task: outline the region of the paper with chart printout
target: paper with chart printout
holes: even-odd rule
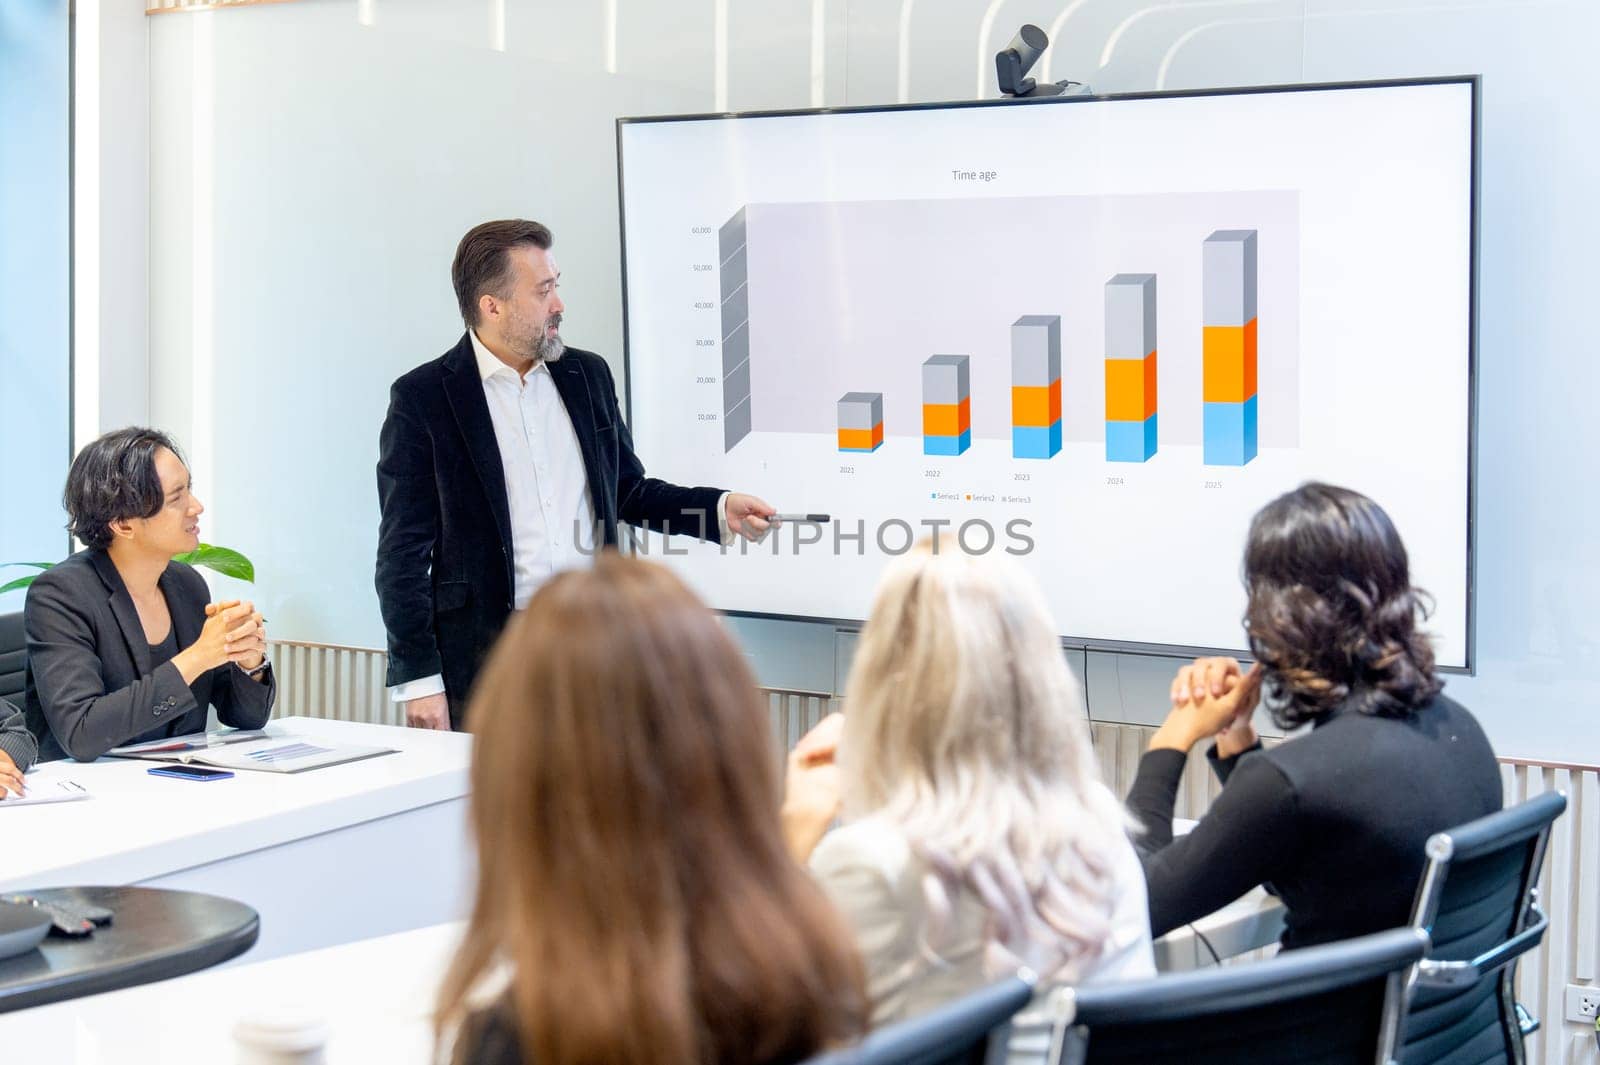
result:
[[[334,744],[292,735],[270,735],[262,731],[227,730],[208,734],[194,734],[116,748],[108,752],[109,756],[203,765],[234,770],[294,773],[395,753],[395,748]]]

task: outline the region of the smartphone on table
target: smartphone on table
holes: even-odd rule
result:
[[[179,764],[153,767],[148,770],[148,774],[197,781],[210,781],[230,778],[234,776],[232,771]]]

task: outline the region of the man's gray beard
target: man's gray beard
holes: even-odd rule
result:
[[[564,354],[566,350],[564,343],[559,334],[543,336],[538,345],[536,351],[536,359],[548,363],[553,363],[559,360]]]

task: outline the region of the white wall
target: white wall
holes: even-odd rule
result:
[[[74,450],[106,430],[149,421],[148,319],[150,311],[149,161],[150,81],[147,23],[140,5],[120,0],[77,0],[74,13],[73,226],[73,288]]]
[[[1043,24],[1058,42],[1046,59],[1051,77],[1078,77],[1105,91],[1466,73],[1484,74],[1479,386],[1478,677],[1451,679],[1449,688],[1479,712],[1502,753],[1600,762],[1588,677],[1600,651],[1600,572],[1587,541],[1600,509],[1588,489],[1596,373],[1585,334],[1600,222],[1589,201],[1600,154],[1585,119],[1600,102],[1585,51],[1600,37],[1600,7],[1589,0],[1204,0],[1159,4],[1112,0],[919,0],[654,3],[643,0],[303,0],[236,11],[150,19],[150,417],[187,442],[209,514],[205,538],[242,549],[258,562],[257,595],[278,636],[370,645],[383,641],[371,581],[376,522],[375,439],[393,376],[443,351],[460,335],[447,275],[455,240],[475,221],[509,214],[540,218],[555,227],[572,343],[602,351],[620,371],[621,323],[613,119],[616,115],[952,99],[992,94],[992,55],[1024,20]],[[829,689],[841,682],[850,640],[819,626],[741,620],[737,625],[767,682]],[[1094,715],[1107,720],[1148,720],[1160,711],[1171,661],[1093,654],[1085,664]]]
[[[52,561],[63,556],[67,543],[59,494],[70,456],[68,316],[69,300],[68,78],[69,42],[67,0],[22,0],[0,6],[0,235],[0,367],[0,535],[0,586],[32,571],[4,567],[14,561]],[[23,592],[0,593],[0,614],[21,609]]]
[[[59,499],[72,453],[105,429],[149,420],[147,355],[149,186],[147,161],[149,116],[147,26],[140,6],[117,0],[76,0],[70,20],[67,0],[19,0],[0,5],[0,242],[0,548],[0,562],[60,560],[71,548]],[[22,609],[25,592],[0,594],[0,614]],[[24,574],[23,570],[3,569],[0,584]]]

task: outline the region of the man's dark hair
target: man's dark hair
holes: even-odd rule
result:
[[[1431,608],[1431,598],[1410,583],[1407,550],[1385,511],[1371,499],[1349,489],[1309,482],[1269,503],[1252,519],[1244,560],[1244,577],[1249,599],[1245,619],[1253,654],[1264,670],[1269,709],[1277,724],[1287,730],[1339,709],[1392,717],[1406,716],[1440,691],[1430,639],[1417,628]]]
[[[164,447],[182,459],[182,454],[169,436],[155,429],[131,427],[108,432],[81,449],[70,466],[62,501],[69,518],[67,527],[70,533],[90,548],[105,549],[112,541],[110,522],[156,516],[165,500],[155,462],[156,450]]]
[[[478,299],[486,293],[502,298],[507,294],[513,276],[508,251],[519,246],[532,246],[548,251],[553,241],[551,230],[536,221],[512,219],[485,222],[468,231],[459,242],[452,265],[452,281],[463,320],[469,328],[479,324]]]

